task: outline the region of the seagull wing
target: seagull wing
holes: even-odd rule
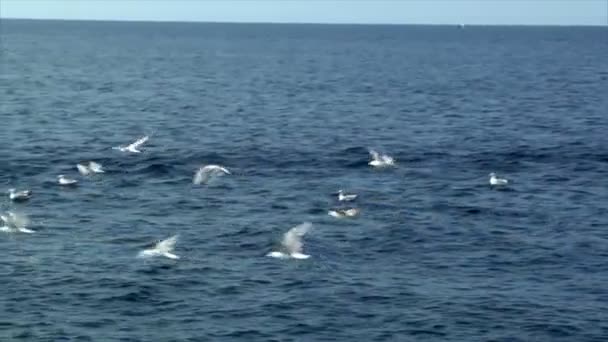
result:
[[[198,169],[194,176],[193,181],[194,184],[199,185],[199,184],[207,182],[207,181],[209,178],[210,173],[204,168]]]
[[[94,172],[98,173],[102,173],[104,172],[102,168],[101,164],[92,161],[90,162],[89,163],[89,169],[90,169]]]
[[[171,259],[180,259],[180,257],[172,253],[166,252],[162,254],[164,256]]]
[[[77,168],[80,174],[87,176],[90,172],[88,168],[84,165],[80,164],[77,164]]]
[[[18,215],[12,212],[8,212],[8,222],[7,220],[5,224],[13,226],[17,228],[24,228],[30,223],[26,215],[20,214]]]
[[[222,172],[228,174],[230,174],[230,171],[224,167],[219,165],[206,165],[201,169],[207,172]]]
[[[351,201],[356,199],[357,197],[357,195],[355,194],[351,194],[349,195],[345,195],[344,198],[345,201]]]
[[[388,164],[394,163],[394,158],[390,156],[386,155],[383,155],[382,157],[382,161]]]
[[[149,138],[149,136],[145,136],[141,138],[129,145],[128,148],[136,149],[145,143]]]
[[[229,170],[222,166],[218,165],[206,165],[198,170],[195,175],[193,181],[194,184],[206,183],[212,175],[215,175],[223,173],[226,174],[231,174]]]
[[[169,252],[173,250],[177,241],[178,235],[175,235],[171,237],[157,243],[155,249],[156,249],[164,253],[165,253]]]
[[[378,152],[374,150],[370,149],[369,152],[371,156],[374,160],[379,160],[380,158],[380,156]]]
[[[312,228],[312,224],[308,222],[304,222],[306,223],[301,224],[290,229],[284,236],[282,244],[290,254],[301,253],[303,245],[302,241],[302,237]]]

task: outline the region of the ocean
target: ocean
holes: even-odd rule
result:
[[[608,341],[608,29],[604,27],[552,27],[313,25],[42,21],[3,19],[0,23],[0,191],[31,188],[33,195],[29,202],[13,203],[3,194],[0,209],[28,215],[34,234],[0,232],[0,341]],[[285,231],[304,222],[312,222],[312,230],[303,237],[305,260],[266,258],[280,242]],[[178,234],[175,252],[181,259],[137,258],[138,253],[157,241]],[[206,164],[222,164],[232,172],[201,186],[191,183],[195,170]],[[369,148],[395,157],[396,167],[376,169],[369,166]],[[107,173],[83,178],[75,164],[92,160],[102,164]],[[144,135],[151,136],[138,155],[113,150]],[[327,215],[330,208],[360,208],[358,217],[340,219]],[[511,181],[505,188],[489,187],[488,173],[495,172]],[[360,195],[354,203],[338,203],[336,193],[340,189]],[[78,180],[79,187],[67,188],[56,184],[59,173]]]

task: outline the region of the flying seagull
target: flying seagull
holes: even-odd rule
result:
[[[178,235],[174,235],[164,240],[158,242],[154,247],[150,249],[146,249],[142,251],[138,254],[138,257],[145,258],[151,257],[162,256],[172,259],[179,259],[180,257],[172,253],[171,253],[175,247],[177,241]]]
[[[283,258],[306,259],[311,256],[302,253],[303,247],[302,237],[312,228],[312,223],[306,222],[292,228],[284,234],[281,243],[281,245],[278,251],[273,251],[267,254],[267,256],[277,258]]]
[[[197,185],[208,182],[210,178],[216,175],[220,176],[221,175],[226,174],[231,175],[230,171],[224,167],[219,165],[207,165],[198,169],[195,174],[193,178],[193,183]]]

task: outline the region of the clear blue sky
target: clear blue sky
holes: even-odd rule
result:
[[[608,0],[396,0],[390,1],[376,0],[335,1],[325,0],[276,0],[272,1],[248,0],[234,1],[198,0],[18,0],[0,0],[0,18],[42,18],[67,19],[124,20],[180,21],[328,23],[457,24],[512,24],[563,25],[608,25]]]

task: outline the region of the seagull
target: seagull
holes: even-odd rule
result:
[[[136,141],[129,145],[125,146],[114,147],[113,149],[117,149],[123,152],[137,153],[141,153],[142,152],[138,148],[146,142],[149,138],[149,136],[144,136]]]
[[[63,175],[58,175],[57,180],[58,178],[58,183],[61,185],[67,185],[65,186],[75,185],[78,183],[77,180],[67,178]]]
[[[175,235],[171,237],[161,241],[159,241],[155,244],[154,248],[144,250],[139,253],[137,257],[144,258],[150,257],[163,256],[172,259],[179,259],[180,257],[172,253],[173,250],[177,241],[178,235]]]
[[[25,227],[29,224],[29,221],[25,215],[18,215],[14,213],[9,211],[6,215],[0,215],[0,220],[4,222],[5,226],[1,227],[0,228],[1,231],[11,232],[34,233],[36,232]]]
[[[280,251],[275,251],[269,252],[266,256],[285,259],[287,258],[302,259],[306,259],[310,257],[310,255],[303,254],[302,251],[303,245],[302,238],[312,227],[312,223],[308,222],[305,222],[301,224],[292,228],[284,234],[282,239]]]
[[[89,166],[82,164],[77,164],[77,168],[80,173],[84,176],[87,176],[92,173],[105,173],[105,172],[102,168],[101,164],[91,161],[90,161],[88,165]]]
[[[344,209],[346,210],[340,209],[330,210],[328,213],[330,216],[338,218],[350,217],[354,217],[358,215],[360,213],[360,209],[354,208],[350,208],[352,209]]]
[[[508,180],[503,178],[498,178],[496,174],[496,173],[493,172],[489,174],[490,179],[489,181],[490,185],[498,186],[502,185],[506,185],[508,184]]]
[[[77,164],[76,166],[80,174],[84,176],[88,176],[91,172],[88,167],[82,164]]]
[[[203,183],[207,183],[210,178],[214,175],[231,174],[229,170],[222,166],[218,165],[207,165],[200,168],[195,174],[193,179],[193,183],[197,185]]]
[[[9,189],[8,191],[9,197],[11,200],[16,201],[24,201],[29,200],[32,194],[31,190],[16,191],[16,189]]]
[[[343,190],[340,189],[338,192],[338,197],[339,201],[351,201],[355,200],[358,196],[359,195],[353,194],[345,194]]]
[[[102,165],[98,163],[91,161],[89,163],[89,169],[94,173],[104,173],[106,172],[102,169]]]
[[[368,163],[370,166],[377,167],[382,167],[393,166],[395,163],[395,159],[387,155],[382,155],[375,151],[370,149],[369,152],[372,158],[372,160]]]

